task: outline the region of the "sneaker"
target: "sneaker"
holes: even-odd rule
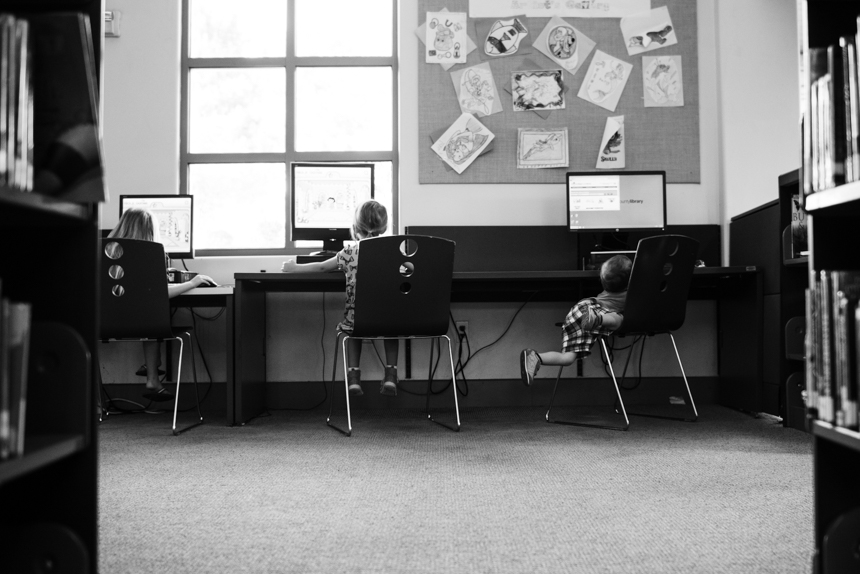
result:
[[[397,396],[397,387],[398,379],[396,367],[386,366],[384,376],[380,388],[380,394],[388,396]]]
[[[361,381],[361,374],[359,369],[349,369],[347,376],[348,386],[348,390],[351,395],[358,396],[363,396],[363,391],[360,383]]]
[[[541,362],[537,353],[532,349],[524,349],[521,353],[520,359],[521,375],[523,381],[526,386],[530,386],[539,370]]]

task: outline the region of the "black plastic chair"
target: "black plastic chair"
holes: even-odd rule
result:
[[[460,420],[451,339],[446,335],[448,331],[455,242],[442,238],[414,235],[369,238],[361,241],[355,295],[354,326],[352,333],[337,333],[332,378],[334,382],[337,365],[338,341],[342,345],[347,424],[346,431],[332,423],[334,392],[332,394],[327,424],[349,437],[352,431],[350,404],[346,373],[348,368],[347,341],[351,338],[379,340],[392,339],[443,339],[447,340],[456,422],[454,426],[435,420],[429,411],[432,379],[429,373],[425,409],[428,419],[454,431],[460,429]]]
[[[698,416],[696,408],[672,332],[680,328],[684,323],[688,297],[698,250],[698,241],[689,237],[680,235],[663,235],[640,240],[632,267],[621,328],[613,333],[616,337],[638,336],[644,346],[645,337],[666,333],[671,339],[681,372],[692,414],[683,418],[658,416],[635,413],[639,416],[651,416],[694,422]],[[629,429],[629,419],[621,395],[621,389],[612,367],[612,361],[605,337],[598,337],[614,385],[616,396],[616,414],[623,415],[624,425],[615,425],[555,420],[551,419],[551,412],[563,366],[559,369],[546,417],[547,422],[621,430]],[[633,340],[621,378],[623,383],[636,340]]]
[[[102,240],[100,294],[100,339],[103,343],[154,341],[160,343],[171,339],[179,342],[176,388],[172,431],[174,436],[200,425],[204,420],[201,412],[190,327],[172,327],[171,322],[166,273],[164,248],[160,243],[129,239],[107,238]],[[177,419],[182,367],[183,335],[187,340],[192,352],[192,368],[194,376],[198,421],[183,428],[177,430]]]

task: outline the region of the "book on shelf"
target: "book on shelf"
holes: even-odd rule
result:
[[[0,184],[23,191],[32,191],[32,156],[30,143],[33,137],[32,54],[31,45],[32,36],[29,23],[26,19],[7,14],[0,14],[0,117]]]
[[[0,14],[0,184],[7,185],[9,173],[9,159],[8,155],[9,143],[9,73],[9,66],[11,58],[10,50],[13,27],[13,19],[8,14]]]
[[[31,324],[31,304],[23,302],[12,302],[10,306],[10,322],[8,332],[8,353],[10,392],[10,451],[13,456],[20,456],[24,454],[28,372]]]
[[[817,363],[818,371],[817,375],[818,383],[818,413],[819,419],[829,423],[835,423],[835,402],[832,371],[833,367],[832,322],[831,291],[831,277],[829,271],[821,271],[818,286],[818,302],[820,327],[819,359]]]
[[[821,93],[823,85],[822,79],[827,73],[827,50],[822,48],[810,48],[807,55],[808,61],[808,91],[806,117],[803,128],[807,130],[803,140],[808,140],[808,146],[804,147],[803,166],[804,179],[803,184],[804,196],[819,190],[822,177],[820,173],[823,141],[823,106],[824,94]]]
[[[844,97],[844,89],[845,79],[843,75],[842,50],[839,46],[830,45],[827,49],[827,61],[829,82],[827,107],[828,123],[826,136],[828,147],[828,151],[825,158],[826,174],[825,188],[829,188],[845,183],[846,137],[846,123]]]
[[[806,358],[805,370],[808,400],[810,414],[819,420],[857,431],[860,421],[857,402],[860,397],[860,305],[860,270],[823,270],[811,272],[809,287],[806,291],[806,312],[807,328],[805,344]]]
[[[852,361],[856,328],[854,320],[857,303],[860,298],[860,272],[844,271],[833,271],[831,274],[833,335],[832,342],[834,350],[834,386],[837,399],[835,417],[837,426],[858,430],[858,393],[856,373],[856,363]]]
[[[25,16],[0,14],[0,110],[0,155],[0,183],[21,191],[32,191],[78,203],[102,202],[106,199],[103,159],[99,129],[97,72],[89,16],[76,12],[36,13]]]
[[[860,150],[858,150],[858,137],[860,137],[860,106],[858,100],[857,56],[855,41],[852,37],[844,36],[839,39],[842,52],[843,82],[843,99],[845,119],[845,180],[851,182],[860,179]]]
[[[801,48],[802,152],[803,177],[802,186],[804,196],[849,182],[860,180],[860,57],[858,53],[858,35],[839,37],[838,43],[825,47]]]
[[[803,208],[799,194],[793,194],[791,202],[791,257],[795,258],[808,255],[808,234],[806,212]]]
[[[24,450],[30,334],[31,328],[31,304],[22,302],[12,302],[5,298],[0,298],[0,460],[24,454]]]
[[[98,97],[95,59],[89,18],[82,13],[66,12],[34,15],[29,18],[33,40],[33,59],[38,72],[33,79],[35,110],[33,163],[35,168],[34,191],[73,202],[84,203],[103,202],[106,198],[106,187],[103,170],[103,156],[98,125]]]
[[[817,302],[816,291],[810,282],[811,287],[805,290],[805,316],[807,328],[804,342],[805,360],[804,364],[807,404],[810,414],[817,417],[818,400],[817,369],[816,365],[817,359],[817,350],[816,346],[818,339],[816,331],[819,326],[818,321]]]

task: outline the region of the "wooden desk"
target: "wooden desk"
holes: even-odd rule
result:
[[[708,267],[695,269],[690,298],[718,300],[718,345],[721,404],[756,413],[760,403],[762,328],[762,290],[759,270],[753,267]],[[345,279],[341,272],[306,274],[266,273],[236,273],[233,300],[232,329],[232,370],[228,368],[228,419],[231,424],[242,424],[265,411],[266,355],[266,294],[272,292],[343,292]],[[482,302],[561,301],[573,303],[586,294],[594,294],[599,288],[598,271],[455,272],[453,276],[452,302]]]

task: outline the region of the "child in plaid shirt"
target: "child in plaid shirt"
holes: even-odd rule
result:
[[[604,262],[600,269],[600,280],[604,290],[597,297],[581,300],[569,311],[562,326],[563,334],[562,352],[550,351],[539,353],[532,349],[524,349],[520,355],[521,376],[525,386],[531,384],[541,365],[569,366],[578,358],[590,355],[590,349],[598,336],[607,335],[621,326],[623,319],[623,313],[632,262],[625,255],[616,255]]]

